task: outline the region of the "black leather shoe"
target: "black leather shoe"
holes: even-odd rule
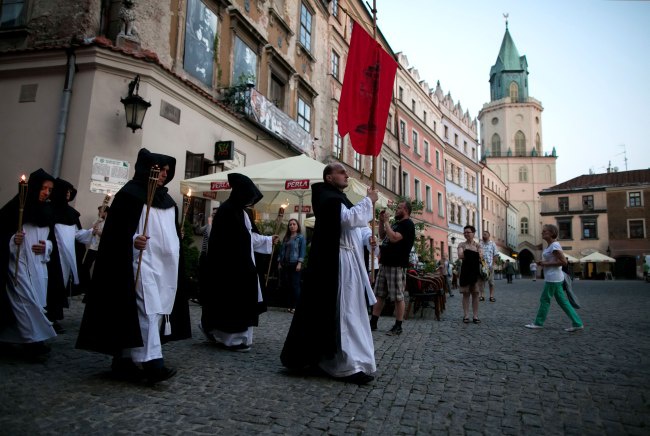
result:
[[[176,375],[177,371],[175,368],[169,368],[164,366],[160,368],[156,368],[152,370],[147,370],[146,375],[147,381],[151,384],[157,383],[165,380],[169,379],[175,375]]]
[[[112,376],[117,379],[130,382],[139,382],[145,379],[145,372],[137,366],[130,358],[114,358],[111,367],[112,372]]]
[[[360,371],[352,375],[345,377],[341,377],[340,380],[347,383],[351,383],[359,385],[364,385],[374,380],[374,376],[365,373]]]

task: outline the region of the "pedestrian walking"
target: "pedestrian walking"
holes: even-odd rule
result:
[[[480,288],[480,301],[484,301],[485,284],[488,284],[489,288],[489,302],[495,302],[496,300],[494,294],[495,290],[494,271],[494,264],[498,256],[498,250],[496,244],[490,240],[491,236],[488,230],[482,232],[482,238],[480,242],[483,254],[483,257],[489,268],[489,273],[487,278],[482,281],[482,285]]]
[[[472,301],[473,323],[477,324],[481,322],[478,316],[479,310],[479,290],[482,286],[479,274],[480,266],[480,261],[483,256],[481,245],[474,240],[475,230],[474,226],[469,225],[464,227],[464,236],[466,240],[458,245],[458,256],[462,261],[460,273],[460,292],[463,296],[462,303],[464,316],[463,323],[469,323],[469,311],[470,295]]]
[[[288,311],[293,314],[301,291],[301,273],[306,253],[306,241],[304,237],[301,233],[301,228],[299,222],[295,219],[288,220],[288,226],[279,251],[278,260],[278,266],[281,276],[281,282],[288,294]]]
[[[105,223],[92,281],[92,290],[87,298],[76,347],[113,356],[112,369],[114,377],[134,381],[146,380],[151,384],[165,380],[176,374],[176,369],[165,365],[162,350],[162,342],[191,338],[188,302],[187,296],[178,283],[182,276],[180,257],[180,232],[177,206],[165,187],[174,177],[176,161],[173,157],[149,152],[144,148],[139,151],[133,179],[117,192]]]
[[[583,329],[583,322],[575,311],[568,300],[563,288],[564,274],[562,271],[562,267],[567,265],[567,260],[563,253],[561,246],[556,240],[558,235],[558,229],[555,225],[547,224],[542,227],[542,239],[547,243],[547,247],[543,250],[542,259],[537,264],[544,269],[544,276],[545,282],[543,291],[540,300],[540,305],[534,322],[524,326],[527,328],[534,329],[542,329],[550,307],[551,299],[554,297],[558,304],[571,320],[572,325],[564,330],[568,332],[575,332]]]
[[[96,259],[105,221],[111,206],[103,205],[98,207],[98,217],[93,224],[92,229],[92,236],[87,248],[82,264],[80,275],[81,293],[87,294],[91,288],[91,271]]]
[[[281,355],[281,363],[290,370],[298,371],[318,367],[336,379],[362,385],[373,380],[376,369],[373,340],[367,316],[367,308],[376,302],[367,273],[363,257],[364,242],[373,236],[367,224],[373,219],[373,205],[379,197],[376,190],[368,190],[368,196],[353,206],[343,191],[347,186],[349,177],[341,163],[333,163],[326,166],[323,173],[324,183],[317,183],[312,186],[312,203],[316,218],[309,256],[309,266],[300,298]],[[372,238],[373,247],[377,242]]]
[[[506,276],[507,280],[507,284],[512,284],[513,282],[513,276],[515,272],[514,265],[508,260],[506,260],[506,263],[504,269]]]
[[[536,281],[537,269],[537,264],[534,260],[530,263],[529,267],[531,272],[533,282],[534,281]]]
[[[374,289],[377,302],[374,306],[370,323],[372,331],[376,330],[378,321],[384,307],[386,299],[392,300],[395,304],[395,323],[387,335],[401,335],[405,309],[404,294],[406,283],[406,270],[409,266],[409,257],[415,238],[415,226],[410,217],[412,209],[410,202],[400,201],[395,211],[395,224],[390,225],[388,213],[385,209],[379,213],[379,237],[382,241],[380,245],[380,268]]]
[[[208,269],[212,272],[213,279],[201,293],[202,314],[200,328],[208,340],[230,351],[243,352],[249,351],[253,342],[253,327],[257,326],[259,314],[266,310],[263,304],[262,292],[256,266],[254,253],[271,254],[273,245],[280,239],[277,235],[269,236],[261,235],[254,223],[246,212],[264,197],[252,181],[247,176],[237,173],[230,173],[227,178],[232,190],[229,197],[218,209],[213,219],[208,248]]]
[[[7,203],[0,211],[0,229],[2,233],[2,246],[1,255],[3,272],[0,281],[0,342],[16,344],[21,344],[28,358],[43,358],[50,350],[45,341],[55,337],[56,333],[45,313],[47,297],[47,263],[52,252],[52,243],[49,239],[50,231],[54,219],[51,205],[47,201],[51,194],[55,179],[41,168],[30,174],[24,199],[24,212],[22,218],[22,230],[19,230],[21,199],[19,194]]]

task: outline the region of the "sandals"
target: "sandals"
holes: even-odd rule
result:
[[[463,318],[463,323],[467,323],[465,324],[469,323],[469,319],[470,318],[467,317]]]
[[[497,300],[493,297],[490,297],[489,300],[490,302],[494,302]]]
[[[474,318],[473,321],[474,324],[479,324],[481,322],[480,319],[476,318]]]

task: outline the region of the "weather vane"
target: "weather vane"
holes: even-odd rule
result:
[[[505,20],[506,25],[506,29],[508,26],[508,21],[509,13],[503,13],[503,16]]]

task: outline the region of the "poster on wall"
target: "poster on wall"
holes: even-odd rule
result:
[[[188,0],[187,5],[185,35],[184,58],[183,62],[185,71],[209,87],[212,87],[213,75],[213,66],[215,54],[215,38],[217,30],[217,17],[201,0]]]
[[[129,176],[130,162],[97,156],[94,156],[93,161],[91,175],[90,191],[94,193],[109,194],[114,194],[122,188],[129,180]]]

